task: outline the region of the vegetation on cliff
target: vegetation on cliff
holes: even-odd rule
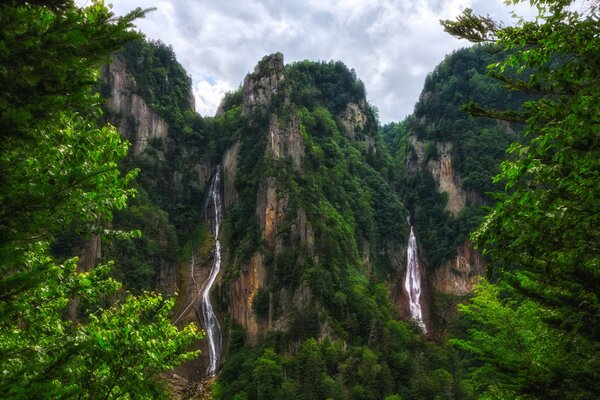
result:
[[[506,150],[511,143],[520,140],[522,126],[518,124],[500,123],[496,119],[472,117],[462,109],[465,103],[475,102],[491,109],[518,109],[526,97],[521,94],[512,93],[486,74],[487,65],[501,61],[506,54],[483,44],[456,51],[446,57],[426,79],[422,93],[413,113],[403,122],[390,124],[383,127],[383,134],[394,155],[396,168],[403,174],[396,182],[405,206],[411,211],[414,223],[418,228],[418,240],[425,252],[430,273],[444,263],[456,257],[457,246],[463,243],[481,222],[484,214],[483,205],[491,205],[490,193],[500,187],[490,179],[499,172],[499,163],[506,158]],[[456,214],[447,210],[448,194],[439,192],[439,183],[435,181],[428,163],[440,160],[439,148],[449,146],[453,178],[458,178],[457,184],[466,194],[465,207]]]
[[[392,182],[396,174],[388,151],[378,131],[376,112],[366,103],[363,85],[347,67],[340,62],[322,63],[305,61],[285,66],[283,84],[265,108],[255,109],[251,115],[241,114],[244,97],[230,95],[222,119],[235,115],[242,121],[234,136],[240,143],[236,185],[241,201],[226,215],[227,235],[224,243],[231,253],[225,274],[224,294],[229,292],[256,252],[264,254],[268,276],[267,283],[254,297],[253,310],[262,321],[280,321],[282,327],[267,333],[257,346],[248,346],[243,329],[231,321],[229,351],[215,391],[217,399],[266,399],[286,397],[312,399],[379,399],[399,394],[403,398],[425,399],[430,398],[452,399],[464,397],[460,385],[460,367],[452,349],[421,339],[418,327],[398,320],[388,294],[389,278],[397,274],[399,266],[391,253],[407,243],[406,213]],[[285,199],[284,221],[278,222],[275,243],[270,244],[261,229],[257,214],[265,204],[257,205],[257,193],[264,189],[264,181],[277,187],[277,197]],[[293,137],[296,124],[301,136],[303,156],[300,165],[294,164],[294,155],[274,156],[272,149],[274,126],[287,127],[286,135]],[[299,213],[304,216],[314,235],[314,242],[299,239],[296,233]],[[291,301],[292,293],[306,293],[301,300]],[[352,117],[346,111],[349,107],[360,111]],[[222,298],[222,308],[228,307],[228,298]]]
[[[265,57],[239,90],[225,97],[216,118],[201,118],[193,109],[190,79],[168,45],[143,40],[128,30],[142,9],[117,19],[99,1],[80,9],[70,1],[6,1],[0,8],[0,202],[0,392],[11,398],[162,398],[166,392],[157,374],[197,355],[186,350],[200,336],[192,325],[178,331],[168,320],[173,302],[146,290],[174,290],[180,261],[194,251],[194,239],[204,237],[203,258],[209,259],[211,240],[202,225],[205,190],[214,166],[233,154],[236,162],[224,167],[224,180],[235,178],[225,194],[226,213],[222,233],[224,272],[215,295],[227,334],[225,361],[214,390],[215,399],[507,399],[586,399],[600,396],[598,272],[599,181],[599,59],[598,4],[588,1],[582,14],[570,11],[571,0],[531,0],[540,10],[539,19],[505,28],[468,10],[456,21],[443,22],[449,33],[485,44],[452,53],[429,75],[415,111],[407,120],[379,128],[376,109],[367,103],[364,85],[344,63],[303,61],[284,66],[282,54]],[[460,352],[437,333],[435,310],[431,311],[429,338],[391,303],[390,294],[401,286],[410,212],[429,272],[456,256],[456,248],[483,222],[473,237],[491,260],[488,282],[484,279],[451,332]],[[138,151],[132,152],[113,127],[98,120],[116,121],[124,116],[99,111],[100,95],[112,96],[109,85],[97,82],[99,65],[115,52],[131,79],[125,95],[138,95],[153,115],[164,120],[167,132],[151,139]],[[465,192],[464,207],[452,210],[432,170],[441,169],[442,156],[451,158],[452,176]],[[95,266],[72,257],[101,236],[104,262]],[[138,123],[132,118],[122,135],[135,139]],[[482,205],[492,207],[486,217]]]

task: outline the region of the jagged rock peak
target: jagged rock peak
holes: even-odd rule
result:
[[[253,73],[246,76],[243,86],[243,112],[248,115],[255,107],[265,110],[273,96],[280,90],[284,80],[284,59],[283,54],[278,52],[264,57],[256,66]]]
[[[276,53],[264,56],[257,64],[254,70],[253,75],[258,76],[262,76],[283,73],[284,63],[284,57],[282,53],[278,52]]]

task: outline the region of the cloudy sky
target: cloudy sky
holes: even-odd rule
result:
[[[264,55],[282,51],[286,63],[306,59],[318,61],[340,60],[355,71],[365,84],[369,101],[379,109],[381,122],[399,121],[412,112],[427,74],[452,50],[469,45],[444,33],[438,21],[456,17],[465,7],[473,8],[476,13],[490,15],[510,23],[509,10],[500,0],[159,0],[116,0],[113,7],[114,12],[119,15],[137,7],[156,7],[156,10],[137,22],[138,28],[150,38],[157,39],[173,46],[178,59],[192,77],[197,111],[204,115],[213,115],[224,93],[238,88],[244,77]],[[531,15],[531,11],[523,7],[516,10],[519,14]]]

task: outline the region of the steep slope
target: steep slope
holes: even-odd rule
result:
[[[218,292],[229,333],[228,351],[216,392],[216,398],[279,398],[303,394],[304,398],[381,398],[395,392],[413,398],[430,398],[446,389],[460,397],[460,390],[452,377],[457,368],[449,352],[421,340],[418,325],[410,326],[395,319],[401,316],[408,319],[408,301],[399,301],[400,309],[393,308],[389,291],[405,274],[408,236],[407,214],[392,185],[395,175],[389,154],[378,131],[376,114],[366,101],[364,86],[348,68],[340,62],[316,63],[307,61],[284,66],[282,54],[274,54],[263,59],[237,92],[225,98],[215,121],[237,121],[233,144],[223,158],[226,214],[222,240],[227,253],[225,270]],[[427,375],[434,370],[444,379],[434,380]]]
[[[103,84],[100,89],[107,99],[106,116],[132,144],[131,151],[122,168],[127,171],[136,168],[140,171],[135,184],[139,194],[124,211],[115,214],[114,228],[126,230],[140,229],[141,238],[117,240],[103,249],[103,257],[115,260],[115,273],[125,284],[129,290],[156,290],[169,295],[178,294],[172,322],[180,326],[193,321],[205,328],[201,310],[202,286],[207,279],[215,256],[213,251],[214,241],[207,224],[205,205],[208,188],[218,158],[217,153],[222,151],[214,138],[220,131],[219,127],[212,127],[212,120],[203,120],[194,110],[190,78],[177,61],[171,48],[159,42],[147,42],[140,40],[128,44],[124,50],[114,55],[111,63],[102,69]],[[207,356],[178,368],[172,382],[177,386],[185,386],[176,391],[187,391],[203,378],[208,364]],[[205,355],[209,355],[208,340],[196,345]]]
[[[492,178],[496,173],[510,143],[519,140],[520,127],[485,119],[476,119],[460,109],[465,103],[474,102],[492,109],[518,108],[524,100],[522,96],[508,93],[495,81],[485,75],[487,65],[500,59],[504,54],[492,52],[489,47],[476,46],[452,53],[427,77],[423,91],[412,115],[400,124],[391,124],[383,128],[384,136],[395,154],[397,167],[406,172],[400,186],[404,202],[414,216],[416,233],[421,249],[421,258],[428,271],[428,280],[434,296],[434,323],[443,329],[452,318],[456,298],[470,294],[478,278],[485,271],[485,259],[474,249],[467,236],[479,225],[484,211],[482,207],[492,203],[487,194],[495,189]]]
[[[158,288],[165,293],[179,293],[174,322],[202,321],[195,303],[214,263],[217,238],[222,247],[221,269],[211,297],[223,332],[224,354],[218,354],[218,367],[222,367],[215,390],[215,398],[276,398],[287,397],[353,399],[375,399],[398,393],[403,398],[466,398],[460,384],[461,370],[453,350],[423,339],[423,330],[443,344],[443,332],[458,296],[468,295],[477,276],[483,272],[483,261],[465,237],[478,222],[496,161],[502,158],[505,145],[516,138],[512,127],[474,120],[457,109],[469,98],[489,105],[498,87],[483,76],[485,66],[493,57],[478,47],[451,55],[430,75],[414,115],[404,122],[379,129],[375,110],[365,100],[365,88],[352,71],[340,62],[318,63],[306,61],[285,65],[281,53],[265,57],[236,92],[226,95],[215,118],[200,118],[192,109],[190,82],[169,48],[159,43],[135,42],[104,69],[107,116],[134,145],[124,169],[140,168],[138,199],[114,219],[117,229],[142,228],[142,239],[124,241],[104,250],[106,257],[117,258],[117,271],[131,288]],[[215,213],[205,209],[209,183],[216,167],[222,168],[222,185],[212,187],[211,193],[221,192],[224,218],[217,237],[213,237],[206,217]],[[411,321],[411,306],[406,288],[407,260],[411,253],[421,280],[419,309],[425,325]],[[205,376],[209,351],[204,342],[202,359],[175,371],[193,383]],[[409,253],[408,208],[417,242]]]

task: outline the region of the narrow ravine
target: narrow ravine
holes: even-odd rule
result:
[[[210,299],[210,292],[221,269],[221,245],[219,237],[220,228],[223,216],[223,206],[221,192],[221,167],[219,164],[216,169],[209,191],[205,207],[205,213],[210,225],[210,229],[215,241],[214,254],[214,262],[208,278],[203,285],[201,292],[202,293],[200,314],[201,320],[206,332],[206,340],[208,341],[209,353],[209,364],[206,374],[209,377],[215,376],[218,370],[222,347],[222,331],[218,320],[214,312]]]
[[[407,269],[404,283],[404,287],[407,293],[408,297],[411,317],[415,320],[422,329],[425,334],[427,331],[426,326],[424,322],[420,300],[421,300],[421,275],[420,266],[418,258],[418,251],[417,242],[412,225],[411,226],[407,254]]]

